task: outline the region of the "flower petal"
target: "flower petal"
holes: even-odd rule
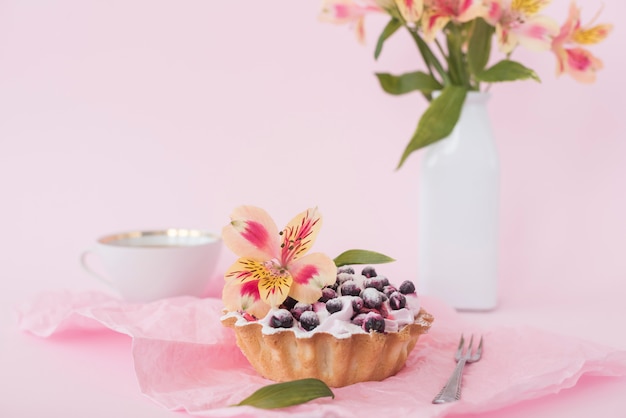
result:
[[[281,261],[282,265],[288,265],[293,261],[304,255],[312,246],[320,230],[322,223],[321,215],[317,208],[311,208],[301,213],[294,217],[280,234],[282,235],[281,252]]]
[[[398,9],[404,20],[408,22],[413,23],[417,22],[420,18],[422,14],[423,10],[423,0],[396,0],[396,4]]]
[[[382,10],[375,1],[369,1],[365,4],[358,4],[351,0],[323,0],[319,19],[330,23],[341,24],[353,22],[361,18],[368,13],[373,12],[382,12]]]
[[[504,53],[508,54],[513,50],[518,43],[518,39],[515,33],[505,28],[499,23],[496,26],[496,37],[498,42],[499,50]]]
[[[503,15],[503,8],[500,0],[486,0],[485,5],[487,10],[485,14],[484,19],[493,26],[500,20]]]
[[[357,38],[358,42],[362,44],[365,44],[365,31],[364,18],[362,17],[358,19],[357,19],[355,23],[355,31]]]
[[[517,35],[518,41],[520,44],[529,49],[535,51],[545,51],[550,49],[553,39],[559,32],[559,27],[557,23],[549,17],[540,15],[531,17],[524,23],[511,30],[513,32]]]
[[[523,14],[529,16],[536,14],[551,2],[551,0],[512,0],[511,5],[512,10]]]
[[[564,24],[561,26],[560,31],[553,41],[553,46],[559,46],[567,42],[570,42],[573,34],[576,28],[580,26],[580,9],[576,6],[575,2],[571,2],[569,11],[568,16]]]
[[[593,83],[596,78],[596,71],[601,69],[603,65],[602,61],[595,57],[588,51],[582,48],[574,48],[570,49],[566,49],[566,58],[564,67],[565,71],[577,81],[583,83]]]
[[[260,298],[267,304],[273,308],[276,308],[282,304],[290,293],[290,289],[292,286],[293,280],[290,274],[285,271],[285,274],[278,275],[268,274],[259,281],[258,286]]]
[[[224,276],[227,282],[232,281],[240,283],[244,283],[252,281],[258,281],[266,275],[268,274],[267,269],[263,262],[249,258],[239,258],[226,272]]]
[[[573,37],[573,41],[579,44],[588,45],[598,43],[606,38],[611,31],[614,25],[608,24],[602,24],[586,29],[580,29],[574,32]]]
[[[455,21],[463,23],[464,22],[468,22],[478,17],[484,17],[488,13],[489,9],[482,0],[460,0],[460,7],[458,13],[454,18]]]
[[[252,283],[257,283],[257,294],[262,301],[273,307],[279,306],[287,297],[293,280],[289,271],[285,268],[277,264],[273,261],[265,261],[261,262],[250,258],[240,258],[229,268],[225,274],[225,278],[228,284],[232,282],[241,284]]]
[[[294,262],[288,266],[289,270],[293,279],[293,283],[291,287],[290,294],[293,298],[303,303],[315,303],[321,296],[321,289],[326,286],[332,285],[336,280],[337,268],[334,263],[327,255],[320,253],[313,253],[305,256]]]
[[[258,281],[251,281],[242,284],[235,281],[230,281],[225,284],[222,293],[222,297],[225,307],[229,311],[244,311],[249,313],[257,318],[262,318],[269,312],[270,306],[264,303],[260,298],[258,290]]]
[[[225,245],[238,256],[253,258],[261,260],[267,260],[277,257],[279,237],[276,225],[270,216],[262,209],[251,206],[242,206],[235,209],[231,215],[231,222],[222,229],[222,238]]]
[[[443,14],[437,13],[430,11],[425,11],[422,20],[422,28],[424,35],[424,39],[426,42],[430,42],[434,41],[435,37],[447,24],[450,20],[450,17]]]

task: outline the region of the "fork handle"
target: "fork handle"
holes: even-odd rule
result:
[[[433,399],[432,403],[436,404],[440,404],[452,402],[456,401],[460,399],[461,391],[462,374],[466,362],[466,358],[461,358],[458,362],[453,372],[447,382],[443,387],[437,396]]]

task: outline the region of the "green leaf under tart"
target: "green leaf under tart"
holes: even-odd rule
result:
[[[507,60],[502,60],[491,67],[475,75],[478,80],[486,82],[498,82],[522,80],[529,79],[533,79],[540,82],[540,80],[536,73],[532,70],[515,61]]]
[[[383,47],[384,42],[400,28],[403,26],[402,22],[396,18],[392,18],[385,27],[382,32],[378,39],[374,55],[375,59],[378,59]]]
[[[378,252],[358,249],[352,249],[344,252],[338,256],[333,260],[336,266],[339,267],[346,265],[363,264],[381,264],[395,261],[396,260]]]
[[[322,380],[311,378],[297,380],[269,385],[260,388],[251,395],[234,406],[242,406],[246,405],[264,409],[268,409],[281,408],[300,404],[322,397],[335,397],[330,388]]]
[[[397,76],[386,73],[376,73],[376,74],[381,86],[386,93],[397,95],[405,94],[414,91],[418,90],[429,95],[432,91],[442,89],[442,85],[433,77],[429,74],[419,71],[407,73]]]
[[[465,87],[453,85],[447,85],[442,91],[440,96],[433,100],[427,109],[420,118],[416,131],[404,152],[398,165],[397,170],[401,167],[408,156],[413,152],[448,136],[452,131],[459,119],[462,107],[466,97],[467,91]]]

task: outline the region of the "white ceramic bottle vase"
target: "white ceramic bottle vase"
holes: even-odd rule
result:
[[[495,308],[497,301],[497,249],[499,198],[499,162],[487,109],[489,93],[469,92],[459,120],[450,136],[429,146],[426,150],[421,168],[418,211],[418,283],[422,293],[438,297],[459,310],[489,310]]]

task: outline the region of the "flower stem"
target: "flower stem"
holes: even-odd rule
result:
[[[437,47],[443,58],[447,59],[448,58],[445,52],[438,39],[435,39],[434,41]]]
[[[421,37],[416,31],[407,26],[409,32],[415,41],[423,60],[427,67],[429,72],[433,78],[436,78],[434,74],[433,68],[441,78],[442,84],[447,85],[451,83],[449,75],[446,72],[438,59],[434,54],[428,45]]]
[[[469,78],[469,74],[467,70],[467,64],[466,57],[462,49],[464,42],[463,35],[459,26],[451,22],[447,27],[446,36],[448,51],[448,66],[452,82],[457,85],[466,87],[470,90],[472,87]]]

